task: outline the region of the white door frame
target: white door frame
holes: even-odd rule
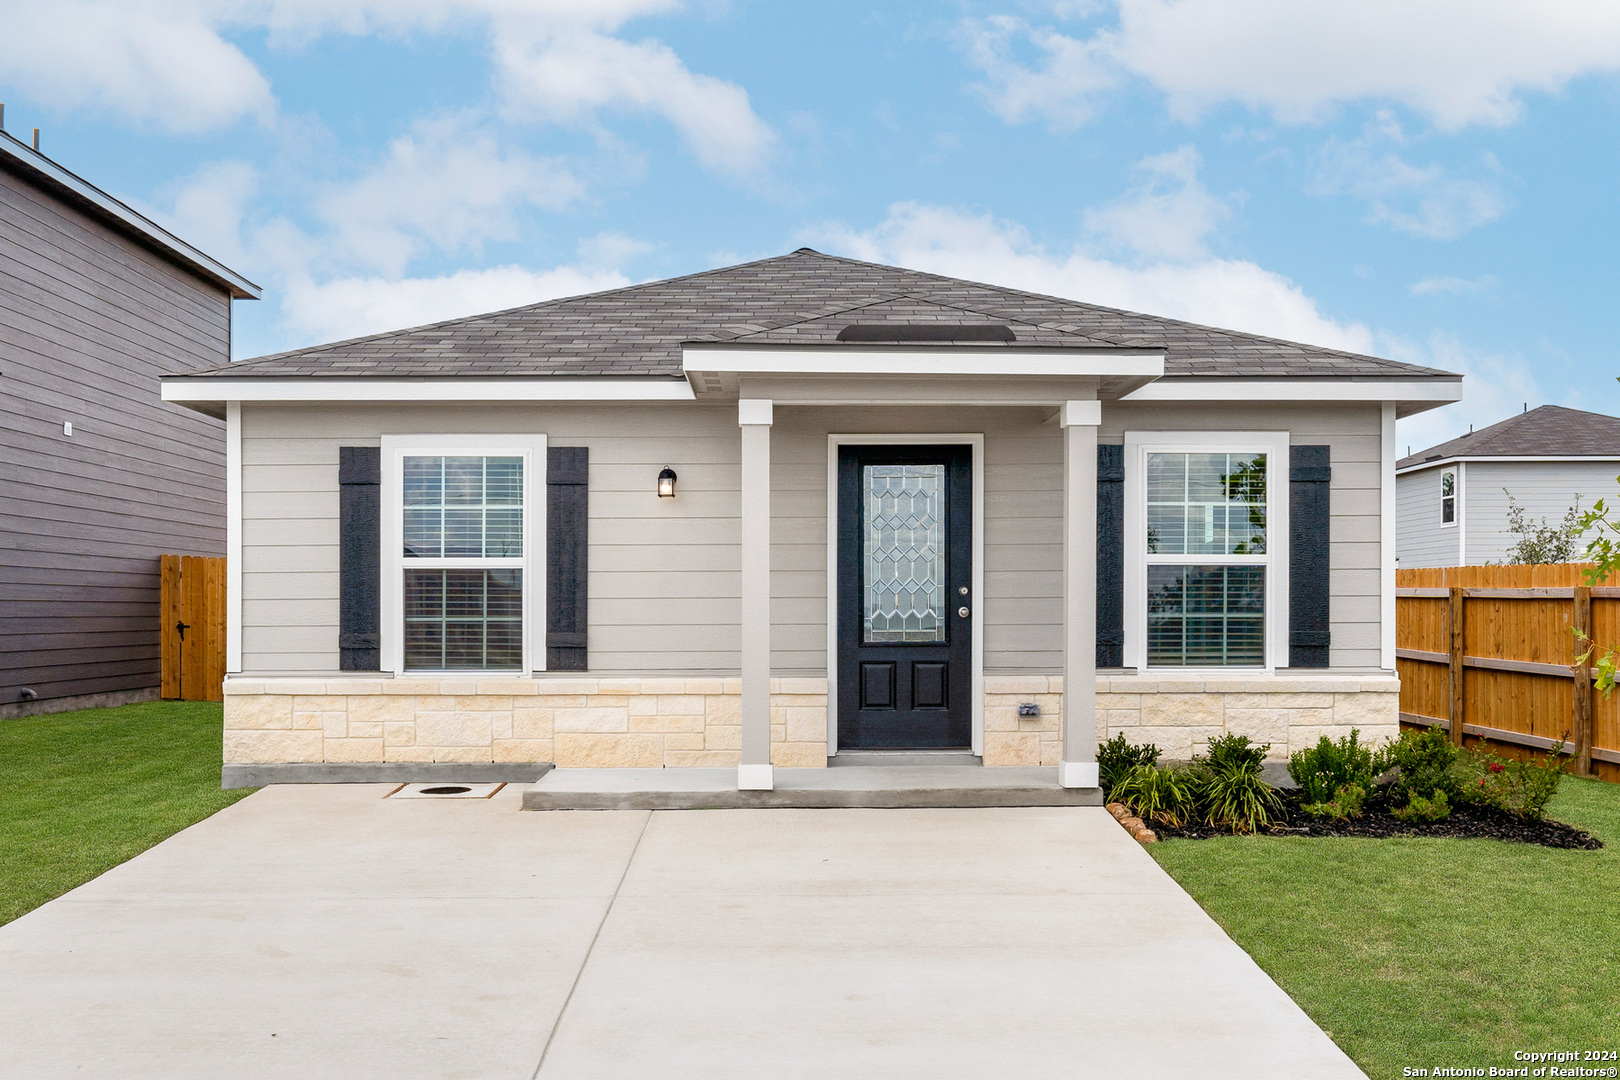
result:
[[[971,579],[972,601],[970,606],[972,751],[977,756],[983,754],[984,582],[984,433],[886,433],[878,434],[828,434],[827,684],[828,756],[837,756],[837,703],[838,693],[837,662],[838,602],[838,452],[841,445],[965,445],[971,447],[972,506]]]

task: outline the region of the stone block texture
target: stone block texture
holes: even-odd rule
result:
[[[231,764],[310,762],[552,762],[561,767],[735,766],[739,763],[741,740],[740,681],[735,678],[634,678],[388,679],[347,677],[326,679],[228,679],[225,684],[224,761]],[[827,762],[827,681],[796,678],[772,680],[772,761],[783,766],[824,767]]]
[[[1365,741],[1392,741],[1398,733],[1399,680],[1389,675],[1248,675],[1236,676],[1100,675],[1097,680],[1096,735],[1099,743],[1122,732],[1130,742],[1157,744],[1165,761],[1185,761],[1205,750],[1210,739],[1226,734],[1248,735],[1254,742],[1270,744],[1269,759],[1281,761],[1325,735],[1337,739],[1357,727]],[[986,766],[1056,765],[1061,757],[1062,677],[985,677],[983,759]],[[1030,703],[1040,706],[1039,717],[1019,718],[1018,705]]]
[[[225,681],[224,760],[232,764],[299,762],[552,762],[562,767],[736,766],[741,758],[740,680],[733,678],[636,678],[388,679],[351,677],[322,680],[260,678]],[[1327,735],[1336,739],[1355,728],[1372,741],[1392,740],[1398,732],[1398,679],[1385,675],[1099,676],[1096,703],[1098,742],[1123,732],[1130,741],[1156,743],[1166,761],[1186,760],[1204,750],[1211,738],[1233,732],[1270,745],[1270,756],[1277,761]],[[986,766],[1057,765],[1061,757],[1062,678],[1057,676],[985,677],[983,759]],[[827,765],[827,680],[786,677],[772,681],[771,758],[778,766],[819,767]],[[1039,717],[1019,717],[1018,706],[1038,704]]]

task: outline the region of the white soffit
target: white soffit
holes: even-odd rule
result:
[[[337,401],[353,402],[506,401],[691,401],[695,396],[689,382],[668,378],[582,378],[554,377],[527,379],[408,379],[311,377],[254,378],[245,376],[205,378],[173,376],[161,380],[162,400],[196,406],[216,406],[226,401],[289,402]]]
[[[1124,402],[1231,401],[1254,402],[1395,402],[1401,417],[1461,400],[1464,394],[1461,376],[1453,378],[1435,377],[1394,378],[1383,379],[1361,377],[1331,378],[1300,377],[1273,379],[1231,377],[1219,378],[1195,378],[1177,377],[1157,380],[1122,397]]]
[[[754,349],[700,345],[683,347],[683,369],[689,377],[709,373],[728,375],[935,375],[1127,377],[1153,379],[1163,375],[1163,351],[1103,351],[1092,349],[1048,349],[933,347],[881,347],[817,346],[760,348]]]

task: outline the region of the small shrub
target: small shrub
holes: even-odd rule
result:
[[[1139,817],[1150,822],[1177,827],[1183,825],[1196,810],[1196,798],[1193,785],[1185,770],[1142,764],[1131,769],[1114,785],[1112,799],[1123,804]]]
[[[1429,822],[1442,820],[1449,816],[1451,807],[1444,791],[1436,791],[1432,799],[1416,794],[1411,795],[1406,806],[1392,809],[1391,813],[1400,820]]]
[[[1288,767],[1289,774],[1299,788],[1304,805],[1325,805],[1337,799],[1339,791],[1347,785],[1357,787],[1364,798],[1371,791],[1374,775],[1374,759],[1372,748],[1359,742],[1359,730],[1353,729],[1349,735],[1335,742],[1323,735],[1314,747],[1299,751],[1291,756]]]
[[[1318,817],[1327,817],[1339,820],[1345,820],[1361,817],[1367,795],[1366,788],[1359,783],[1352,782],[1343,785],[1336,790],[1332,798],[1324,801],[1302,803],[1302,809],[1308,814]]]
[[[1448,734],[1436,726],[1417,730],[1403,730],[1396,741],[1388,746],[1375,767],[1380,771],[1392,766],[1399,771],[1390,791],[1396,802],[1407,802],[1415,795],[1432,802],[1436,794],[1445,794],[1449,798],[1458,795],[1458,785],[1454,770],[1459,751],[1449,740]]]
[[[1523,817],[1536,819],[1542,816],[1546,804],[1555,792],[1569,758],[1561,753],[1548,753],[1537,759],[1523,761],[1505,758],[1483,751],[1470,749],[1462,755],[1454,768],[1460,801],[1493,807]]]
[[[1152,766],[1156,764],[1161,752],[1157,746],[1150,743],[1139,746],[1128,743],[1123,733],[1119,733],[1099,747],[1097,758],[1099,770],[1099,782],[1106,800],[1113,802],[1115,786],[1131,771],[1141,766]]]
[[[1244,735],[1227,734],[1209,740],[1205,754],[1194,759],[1208,765],[1211,769],[1219,771],[1234,767],[1251,768],[1257,773],[1271,744],[1255,745]]]
[[[1213,827],[1239,832],[1251,832],[1270,825],[1273,814],[1281,810],[1282,803],[1277,791],[1261,779],[1260,770],[1270,744],[1254,745],[1245,735],[1224,735],[1209,741],[1206,755],[1195,758],[1195,791],[1205,822]]]

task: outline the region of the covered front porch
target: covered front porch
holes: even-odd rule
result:
[[[1030,773],[976,781],[988,790],[1008,784],[1043,805],[1072,801],[1052,794],[1070,790],[1092,802],[1097,784],[1098,431],[1106,403],[1144,385],[1163,370],[1157,351],[1039,350],[889,347],[854,349],[687,346],[684,364],[698,396],[735,397],[740,439],[740,755],[734,786],[749,793],[776,790],[807,723],[824,722],[828,762],[859,752],[863,765],[915,769],[919,753],[956,751],[956,757]],[[799,555],[783,543],[783,519],[800,515],[801,472],[813,465],[816,437],[825,439],[825,669],[808,669],[780,639],[792,635],[793,606],[815,598],[785,597],[778,558]],[[1003,551],[1025,523],[1060,553],[1042,568],[1045,594],[1021,599],[999,587],[997,626],[987,625],[986,535],[997,529]],[[986,479],[986,436],[1015,416],[1026,442],[1057,448],[1040,461],[1042,491],[1007,495],[1009,464],[994,484]],[[801,801],[809,791],[860,790],[849,776],[792,781]],[[1036,626],[1052,640],[1019,654],[1019,637]],[[986,638],[999,633],[995,663],[987,671]],[[826,709],[822,720],[810,699],[819,689]],[[661,785],[678,789],[695,780],[665,779]]]

